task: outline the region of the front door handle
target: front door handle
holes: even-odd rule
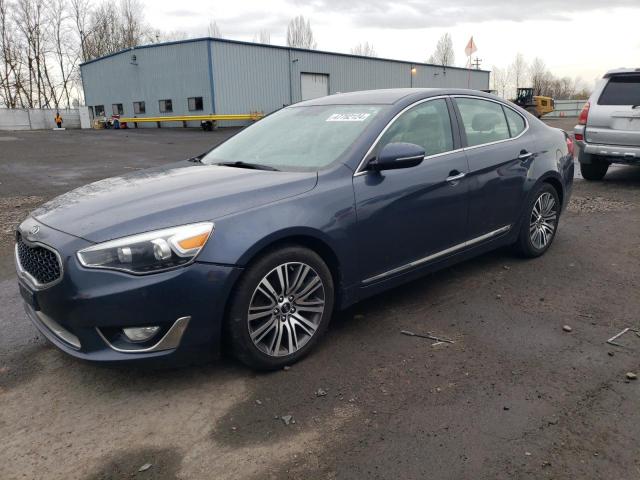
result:
[[[465,177],[466,175],[465,173],[461,173],[456,170],[450,172],[448,177],[446,179],[447,182],[451,183],[455,183]]]
[[[532,157],[533,157],[534,154],[525,150],[522,150],[517,158],[522,161],[524,160],[527,160]]]

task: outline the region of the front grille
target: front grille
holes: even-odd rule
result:
[[[38,245],[29,246],[23,240],[19,232],[16,236],[17,246],[17,253],[20,267],[41,285],[49,284],[59,279],[61,275],[61,266],[57,256],[53,251]]]

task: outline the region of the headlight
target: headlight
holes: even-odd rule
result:
[[[214,225],[211,221],[149,232],[122,238],[95,245],[81,250],[77,254],[79,260],[83,266],[90,268],[113,269],[138,274],[150,273],[187,264],[194,260],[206,243],[214,229]]]

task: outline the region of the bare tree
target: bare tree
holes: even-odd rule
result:
[[[493,66],[491,78],[492,84],[492,89],[496,91],[499,96],[506,98],[508,86],[509,86],[510,80],[509,70],[505,69],[495,66]]]
[[[351,49],[351,54],[365,56],[373,57],[377,57],[377,54],[373,45],[367,42],[363,42],[358,44]]]
[[[512,79],[514,83],[515,90],[523,86],[523,84],[527,83],[528,70],[528,66],[522,54],[518,53],[509,68]]]
[[[531,65],[530,70],[531,86],[533,87],[535,95],[542,95],[546,96],[552,94],[553,78],[542,59],[536,56]]]
[[[306,19],[301,15],[290,20],[287,29],[287,45],[291,47],[310,49],[316,49],[317,45],[310,25],[310,21]]]
[[[449,33],[445,33],[437,42],[436,49],[429,59],[427,63],[444,66],[450,66],[454,65],[455,59],[455,53],[453,49],[453,44],[452,39]]]
[[[214,38],[223,38],[221,31],[219,27],[215,21],[211,20],[209,23],[207,28],[208,36]]]
[[[149,31],[143,23],[143,11],[142,6],[139,0],[121,0],[120,7],[120,32],[121,47],[126,49],[137,46],[143,39],[148,40],[147,35]]]
[[[253,38],[253,42],[256,43],[267,44],[267,45],[271,44],[271,39],[269,31],[265,30],[260,30]]]

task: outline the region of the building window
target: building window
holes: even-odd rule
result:
[[[88,106],[88,109],[90,117],[93,118],[94,116],[94,110],[92,106]]]
[[[124,113],[123,104],[112,104],[112,111],[113,115],[123,115]]]
[[[94,107],[96,116],[104,116],[105,114],[104,105],[97,105]]]
[[[189,98],[188,99],[188,110],[191,111],[202,111],[203,109],[203,97],[191,97]]]
[[[146,113],[145,101],[140,101],[138,102],[133,102],[134,115],[135,114],[142,114]]]
[[[166,113],[171,112],[173,111],[172,106],[172,100],[170,99],[166,99],[164,100],[160,100],[159,103],[159,111],[162,113]]]

